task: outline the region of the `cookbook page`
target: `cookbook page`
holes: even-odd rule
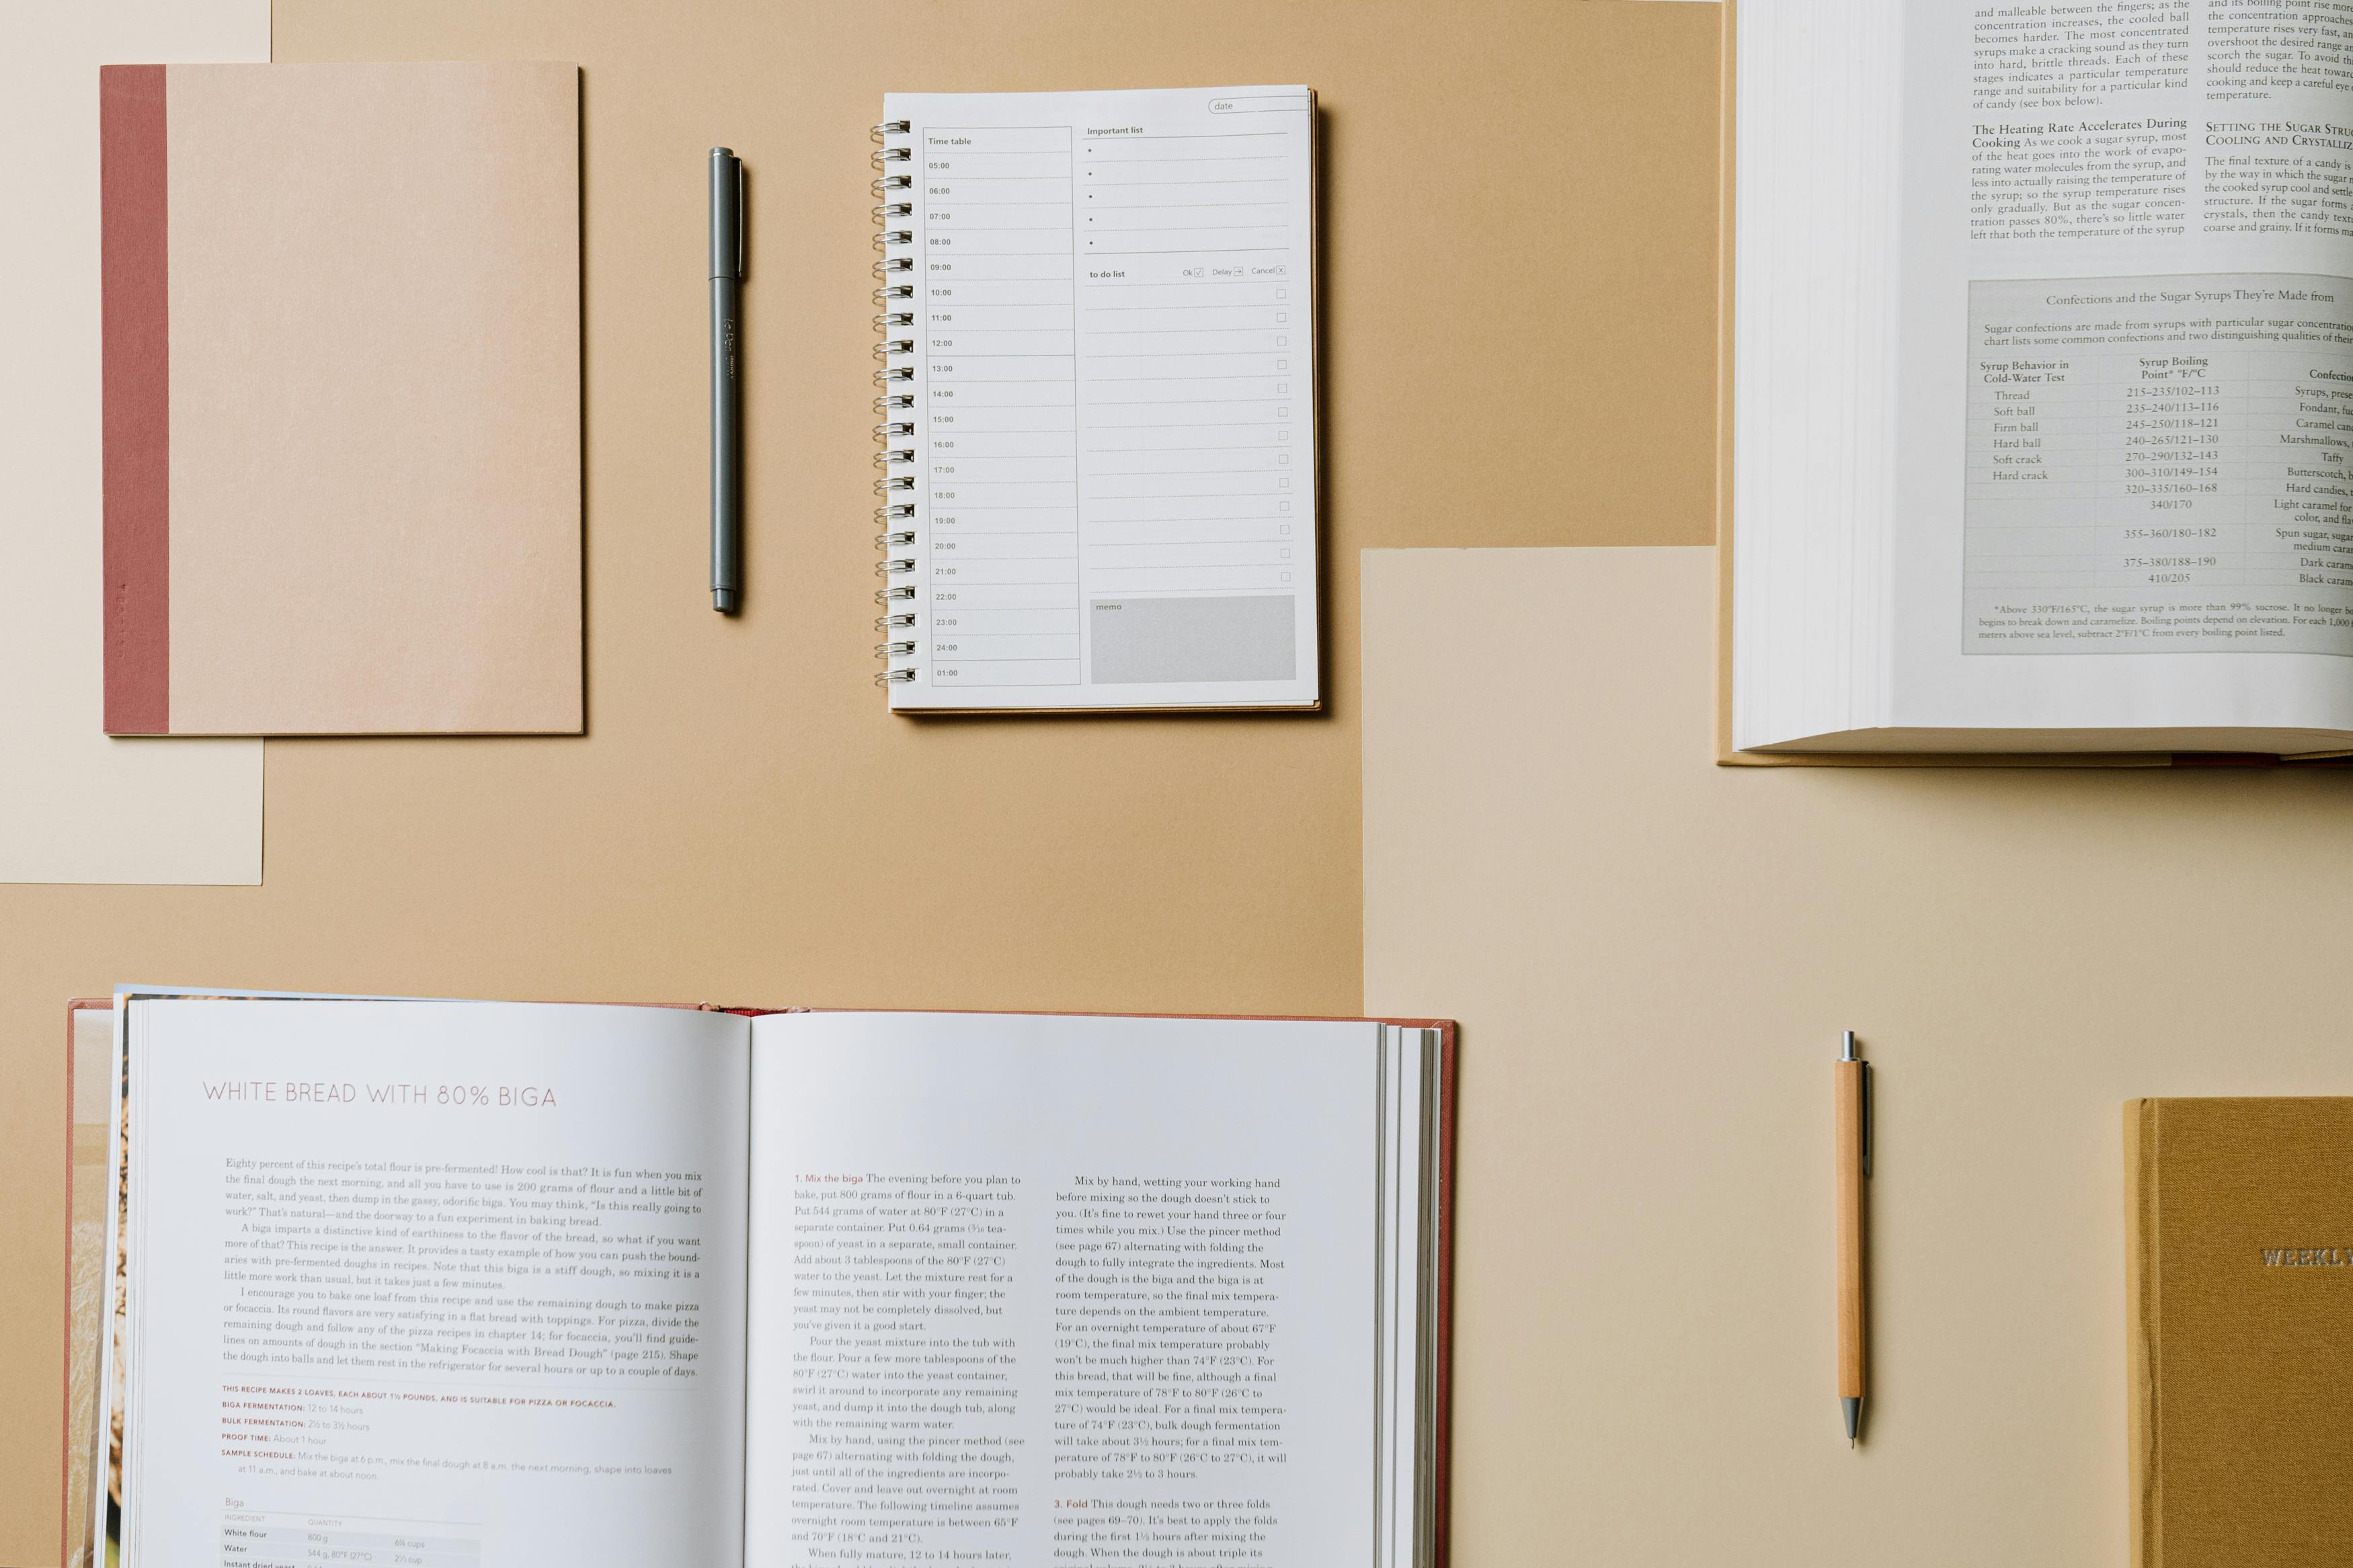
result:
[[[1345,1564],[1385,1563],[1380,1382],[1384,1055],[1378,1024],[970,1015],[804,1014],[756,1023],[746,1561],[767,1567],[849,1562]]]
[[[398,1001],[131,999],[122,1128],[129,1176],[122,1473],[124,1563],[414,1563],[432,1568],[737,1562],[740,1554],[743,1397],[741,1367],[748,1032],[744,1019],[679,1009]]]
[[[1895,719],[1905,725],[2353,725],[2353,3],[2343,0],[2116,0],[2102,5],[1907,5],[1905,65],[1902,386],[1894,550]]]

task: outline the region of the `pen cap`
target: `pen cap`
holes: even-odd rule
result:
[[[742,163],[728,148],[713,148],[709,154],[710,201],[710,277],[714,278],[742,278],[744,270],[744,181]]]

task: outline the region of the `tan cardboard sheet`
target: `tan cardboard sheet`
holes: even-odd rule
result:
[[[1360,1004],[1356,552],[1377,543],[1704,542],[1712,537],[1715,14],[1709,5],[1529,0],[1196,0],[1150,7],[1063,0],[860,6],[827,0],[701,0],[664,7],[562,0],[280,0],[273,21],[279,59],[552,59],[581,62],[587,665],[594,720],[583,739],[273,742],[269,884],[261,889],[111,894],[0,887],[0,1068],[25,1094],[0,1098],[0,1255],[32,1261],[0,1277],[0,1477],[48,1462],[58,1446],[66,1150],[58,1007],[127,979],[434,994],[1352,1014]],[[928,722],[889,719],[873,687],[869,127],[886,90],[1038,90],[1271,79],[1311,82],[1322,106],[1327,711],[1322,715]],[[708,608],[706,152],[724,142],[747,157],[752,216],[745,303],[747,612],[731,622]],[[54,1509],[0,1486],[0,1564],[36,1562],[56,1537]]]
[[[2122,1101],[2133,1096],[2353,1092],[2343,1025],[2341,910],[2353,878],[2353,778],[2285,770],[1720,769],[1709,745],[1713,552],[1639,549],[1366,552],[1364,563],[1366,1009],[1461,1020],[1453,1545],[1464,1563],[1841,1565],[2125,1564],[2126,1558]],[[1877,1151],[1870,1200],[1873,1347],[1865,1447],[1849,1452],[1835,1397],[1831,1061],[1848,1026],[1877,1064]]]
[[[262,755],[259,742],[239,741],[176,745],[109,740],[101,731],[100,193],[98,128],[99,66],[122,60],[259,60],[268,58],[270,16],[266,0],[134,0],[102,5],[29,5],[12,8],[0,58],[0,196],[8,242],[0,247],[0,882],[251,883],[261,872]]]

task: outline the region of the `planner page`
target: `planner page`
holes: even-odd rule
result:
[[[884,625],[891,701],[899,710],[1314,706],[1318,696],[1313,94],[1303,86],[1060,94],[889,95],[879,169]]]
[[[122,1564],[415,1563],[426,1568],[592,1568],[657,1563],[732,1564],[740,1560],[748,1026],[743,1018],[684,1009],[394,1001],[205,998],[129,1002],[125,1083],[127,1295],[115,1356],[124,1366]]]

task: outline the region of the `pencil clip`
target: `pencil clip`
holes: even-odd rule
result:
[[[1855,1063],[1860,1068],[1858,1113],[1861,1175],[1867,1180],[1872,1176],[1873,1135],[1873,1066],[1861,1054],[1855,1031],[1844,1030],[1841,1037],[1839,1061]]]
[[[1861,1089],[1861,1167],[1863,1179],[1872,1178],[1873,1159],[1873,1074],[1872,1065],[1866,1060],[1862,1066]]]
[[[1871,1063],[1863,1063],[1863,1180],[1871,1180],[1871,1146],[1875,1141],[1871,1133]]]

